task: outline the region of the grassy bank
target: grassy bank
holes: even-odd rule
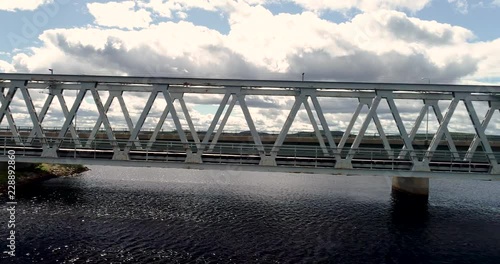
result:
[[[19,185],[36,182],[43,181],[51,178],[72,176],[83,172],[88,170],[88,168],[82,165],[68,165],[52,164],[43,163],[39,164],[31,164],[22,168],[16,168],[16,185]],[[0,186],[6,186],[8,178],[8,170],[3,168],[0,172]]]

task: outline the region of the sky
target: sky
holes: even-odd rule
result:
[[[276,0],[141,0],[134,1],[0,0],[0,53],[0,72],[37,73],[49,73],[49,68],[60,74],[81,74],[266,79],[300,80],[303,72],[307,80],[339,81],[480,84],[500,85],[500,0],[346,0],[342,1]],[[259,128],[265,130],[280,130],[275,120],[284,121],[293,101],[289,98],[265,98],[255,97],[250,105]],[[201,126],[209,123],[220,99],[209,97],[197,98],[191,97],[196,103],[188,103],[194,118]],[[345,129],[356,104],[355,102],[338,102],[341,111],[334,109],[329,114],[333,131]],[[403,114],[408,131],[421,106],[420,102],[404,103]],[[300,112],[297,123],[298,129],[308,128],[307,114]],[[236,128],[245,125],[240,112],[228,127]],[[489,131],[500,129],[500,118],[496,114]],[[141,102],[130,107],[132,115],[140,112]],[[46,123],[55,122],[59,113],[56,109]],[[92,112],[92,99],[81,107]],[[385,113],[387,117],[381,116],[382,122],[389,125],[392,119]],[[117,118],[121,113],[113,107],[110,115]],[[43,104],[43,95],[36,95],[37,105]],[[478,106],[478,111],[483,117],[487,106]],[[163,106],[161,102],[153,110],[161,113]],[[449,125],[461,131],[463,123]],[[458,119],[468,116],[459,108]],[[91,124],[93,119],[82,116],[82,120]],[[430,130],[435,129],[437,124],[435,118]],[[445,101],[441,107],[444,112],[447,106]],[[28,117],[20,113],[18,119]],[[156,117],[151,118],[152,125]]]

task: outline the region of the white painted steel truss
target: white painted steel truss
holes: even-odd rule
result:
[[[184,162],[196,164],[204,163],[204,155],[214,152],[228,120],[236,104],[240,106],[251,135],[260,166],[278,166],[277,159],[287,154],[281,152],[285,146],[285,140],[299,110],[303,104],[314,131],[320,151],[314,157],[331,159],[335,164],[332,169],[353,169],[352,161],[356,159],[369,125],[373,122],[378,132],[385,153],[383,158],[393,160],[407,160],[411,162],[413,171],[430,171],[430,165],[441,142],[445,138],[449,151],[449,156],[458,161],[469,161],[473,159],[479,146],[490,166],[490,174],[500,174],[500,168],[494,152],[485,132],[495,112],[500,110],[500,87],[491,86],[363,83],[267,81],[246,80],[120,77],[100,76],[5,74],[0,74],[1,99],[0,124],[5,117],[8,123],[12,144],[25,147],[40,146],[43,150],[40,157],[58,158],[63,142],[68,139],[68,132],[74,149],[100,149],[95,140],[102,127],[113,152],[113,160],[129,160],[133,151],[154,151],[163,125],[169,116],[175,127],[175,133],[186,155]],[[271,96],[288,96],[294,99],[294,103],[282,128],[273,145],[268,147],[262,143],[262,134],[256,127],[245,98],[249,95]],[[332,121],[325,117],[319,98],[354,98],[359,102],[342,137],[336,143],[329,126]],[[207,131],[196,131],[195,127],[184,98],[184,94],[221,94],[223,98]],[[457,107],[463,101],[476,133],[464,155],[460,155],[448,126]],[[74,119],[87,93],[91,94],[99,114],[98,119],[87,137],[81,138],[81,131],[75,130]],[[419,155],[415,148],[415,138],[430,107],[439,124],[423,155]],[[392,147],[377,113],[381,101],[387,102],[402,143],[402,147]],[[108,112],[115,97],[119,103],[130,135],[124,144],[120,144],[108,118]],[[33,128],[27,137],[22,137],[14,119],[12,108],[14,96],[19,90],[26,106],[24,113],[29,115]],[[421,100],[424,104],[409,134],[396,104],[396,99]],[[58,98],[64,117],[56,137],[48,137],[43,122],[55,96]],[[146,143],[139,139],[145,122],[159,93],[165,98],[166,106]],[[123,96],[123,92],[148,94],[148,98],[136,123],[133,122]],[[30,92],[48,88],[49,93],[40,111],[35,108]],[[488,103],[489,108],[483,120],[478,117],[473,101]],[[74,104],[69,109],[64,98],[63,91],[78,91]],[[368,110],[354,139],[349,138],[365,105]],[[450,101],[444,116],[439,105],[439,101]],[[183,127],[178,111],[182,112],[188,128]],[[110,93],[104,105],[101,99],[102,93]],[[176,109],[174,101],[180,103],[181,109]],[[186,131],[190,134],[189,140]]]

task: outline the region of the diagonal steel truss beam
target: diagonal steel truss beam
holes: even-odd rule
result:
[[[106,114],[108,113],[111,106],[115,98],[118,99],[121,109],[128,127],[129,131],[133,131],[134,126],[132,121],[127,107],[125,102],[123,98],[123,91],[110,91],[107,99],[103,107]],[[89,136],[85,147],[90,148],[93,142],[103,123],[103,118],[100,114]],[[137,149],[143,149],[140,143],[135,141],[134,143]]]
[[[2,109],[4,105],[6,106],[4,111],[2,113],[2,117],[5,116],[8,122],[10,130],[17,145],[23,145],[23,143],[21,139],[20,140],[20,135],[10,109],[10,104],[11,100],[8,100],[4,95],[4,88],[6,87],[1,87],[1,93],[2,93],[0,98],[2,105]],[[17,89],[17,87],[13,87],[9,89]],[[0,124],[2,120],[0,118]]]
[[[410,133],[409,138],[409,142],[413,142],[425,116],[428,113],[429,109],[429,103],[424,100],[424,106],[422,107],[418,116]],[[405,151],[406,149],[406,144],[405,144],[402,149],[398,156],[399,159],[401,159],[406,155],[407,151]]]
[[[192,120],[190,115],[186,104],[183,98],[183,94],[178,95],[178,96],[173,94],[175,100],[176,97],[180,104],[185,118],[190,130],[191,134],[192,137],[196,144],[197,149],[200,149],[201,146],[199,137],[197,132],[195,128]]]
[[[350,121],[338,145],[338,148],[342,150],[344,147],[350,135],[355,124],[364,105],[365,104],[360,101],[358,104],[358,105],[352,116]]]
[[[305,96],[301,95],[296,95],[295,97],[295,101],[285,122],[280,133],[277,138],[272,148],[271,152],[271,156],[274,158],[276,157],[278,152],[284,141],[286,136],[287,135],[296,115],[300,108],[305,98]]]
[[[219,126],[216,133],[213,138],[209,147],[208,151],[213,151],[214,148],[217,143],[219,138],[222,133],[227,122],[238,99],[237,97],[233,96],[231,101]]]
[[[187,138],[180,122],[180,120],[175,109],[172,97],[168,91],[168,86],[166,85],[160,85],[160,91],[162,92],[167,104],[167,112],[170,112],[179,137],[181,141],[184,145],[184,149],[188,152],[188,155],[190,155],[192,151],[190,147],[189,146]]]
[[[444,134],[447,129],[449,122],[454,113],[459,102],[464,98],[468,96],[467,94],[454,94],[454,97],[449,106],[443,119],[434,135],[432,140],[423,159],[423,163],[428,164],[430,161],[442,138]]]
[[[444,135],[447,141],[447,143],[451,152],[452,156],[456,159],[460,159],[458,152],[451,135],[447,127],[446,127],[442,130],[444,130]],[[437,120],[440,125],[442,121],[443,123],[443,116],[437,100],[433,100],[429,102],[431,103],[430,104],[433,109],[437,119]]]
[[[76,97],[72,107],[67,116],[55,142],[51,148],[54,149],[58,149],[60,146],[71,124],[72,125],[73,124],[76,113],[80,107],[85,95],[90,88],[93,87],[95,88],[96,83],[82,83],[81,88]]]
[[[266,157],[266,153],[264,148],[259,134],[256,128],[245,100],[245,95],[241,94],[241,87],[232,87],[227,91],[229,96],[225,96],[222,101],[220,105],[216,114],[216,117],[211,124],[205,136],[203,145],[208,144],[209,138],[215,129],[215,127],[219,120],[223,112],[226,107],[227,103],[231,98],[231,101],[218,128],[216,133],[211,141],[209,146],[208,151],[212,151],[217,143],[219,138],[222,133],[225,126],[233,110],[236,103],[238,102],[242,110],[246,122],[248,126],[256,147],[262,160]],[[198,156],[203,152],[204,146],[202,146],[201,152],[199,149]]]
[[[102,122],[105,128],[105,131],[110,141],[114,151],[116,152],[120,151],[120,148],[117,143],[116,138],[114,134],[106,112],[103,104],[99,94],[96,89],[96,85],[94,84],[86,84],[89,89],[91,93],[100,116],[102,118]]]
[[[373,100],[370,107],[365,119],[353,143],[350,148],[347,156],[346,159],[349,162],[351,162],[353,158],[356,153],[359,146],[362,140],[371,121],[376,113],[376,111],[381,101],[382,97],[378,94]]]
[[[327,139],[327,141],[334,156],[336,160],[340,160],[341,159],[340,152],[336,145],[332,135],[320,104],[318,99],[317,98],[316,94],[312,94],[310,97],[319,120]]]
[[[201,144],[201,146],[198,150],[198,155],[201,156],[203,152],[204,152],[213,132],[214,131],[216,126],[219,121],[222,114],[232,94],[228,91],[224,96],[220,104],[212,121],[205,135]]]
[[[55,95],[53,93],[49,93],[48,97],[47,97],[39,115],[39,119],[42,124],[45,117],[53,100]],[[35,129],[32,129],[32,130],[30,133],[26,142],[27,144],[31,144],[33,139],[37,136],[40,137],[43,135],[37,135]]]
[[[57,94],[58,100],[59,100],[64,117],[65,117],[66,119],[69,114],[68,108],[64,98],[60,89]],[[69,126],[69,129],[73,139],[77,147],[82,147],[78,134],[72,122]]]
[[[475,129],[477,135],[482,145],[483,149],[486,153],[487,158],[494,171],[498,170],[498,164],[489,142],[485,133],[485,128],[481,122],[480,122],[474,107],[470,99],[466,98],[464,101],[466,108]]]
[[[306,110],[308,117],[312,125],[319,143],[320,145],[320,147],[323,152],[324,156],[328,156],[329,154],[328,150],[326,146],[322,135],[310,106],[306,97],[303,101],[304,106]]]
[[[384,130],[380,120],[377,114],[377,112],[375,112],[372,118],[373,121],[376,127],[385,149],[388,154],[388,157],[392,159],[394,157],[394,153],[391,147]],[[371,108],[371,101],[367,101],[366,104],[369,107],[367,108]],[[362,102],[364,101],[360,99],[361,103]]]
[[[147,117],[151,110],[153,104],[156,99],[161,88],[159,85],[154,85],[153,89],[148,98],[144,108],[133,130],[130,135],[129,139],[123,151],[123,152],[127,154],[129,153],[131,149],[133,144],[138,144],[138,136],[142,128]]]
[[[47,146],[47,143],[45,135],[42,128],[41,123],[36,112],[34,105],[28,90],[26,86],[26,83],[20,82],[13,82],[13,86],[14,85],[20,89],[22,94],[29,114],[32,122],[33,124],[33,128],[39,136],[41,140],[43,145]]]
[[[481,124],[482,128],[486,130],[496,110],[499,110],[500,113],[500,102],[491,102],[490,100],[489,104],[489,108],[486,114],[484,119]],[[464,160],[467,161],[472,159],[476,150],[480,143],[481,142],[479,136],[476,134],[466,154],[465,155]]]
[[[240,93],[237,93],[236,96],[246,120],[248,126],[250,130],[255,144],[260,156],[262,160],[266,155],[264,148],[262,144],[260,136],[258,133],[252,118],[245,100],[245,95],[241,95]]]
[[[413,164],[415,164],[419,161],[414,151],[412,140],[410,138],[405,127],[398,109],[395,103],[392,93],[386,95],[387,102],[391,111],[393,118],[396,123],[399,132],[402,139],[404,143],[404,148],[409,151],[411,160],[412,160]]]

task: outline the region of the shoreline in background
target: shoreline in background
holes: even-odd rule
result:
[[[16,170],[16,186],[19,186],[36,183],[59,177],[67,177],[76,176],[76,175],[89,170],[89,168],[83,165],[69,165],[55,164],[41,163],[39,164],[29,164],[25,166],[19,167]],[[0,171],[0,196],[7,192],[7,175],[8,177],[7,169],[5,169]]]

